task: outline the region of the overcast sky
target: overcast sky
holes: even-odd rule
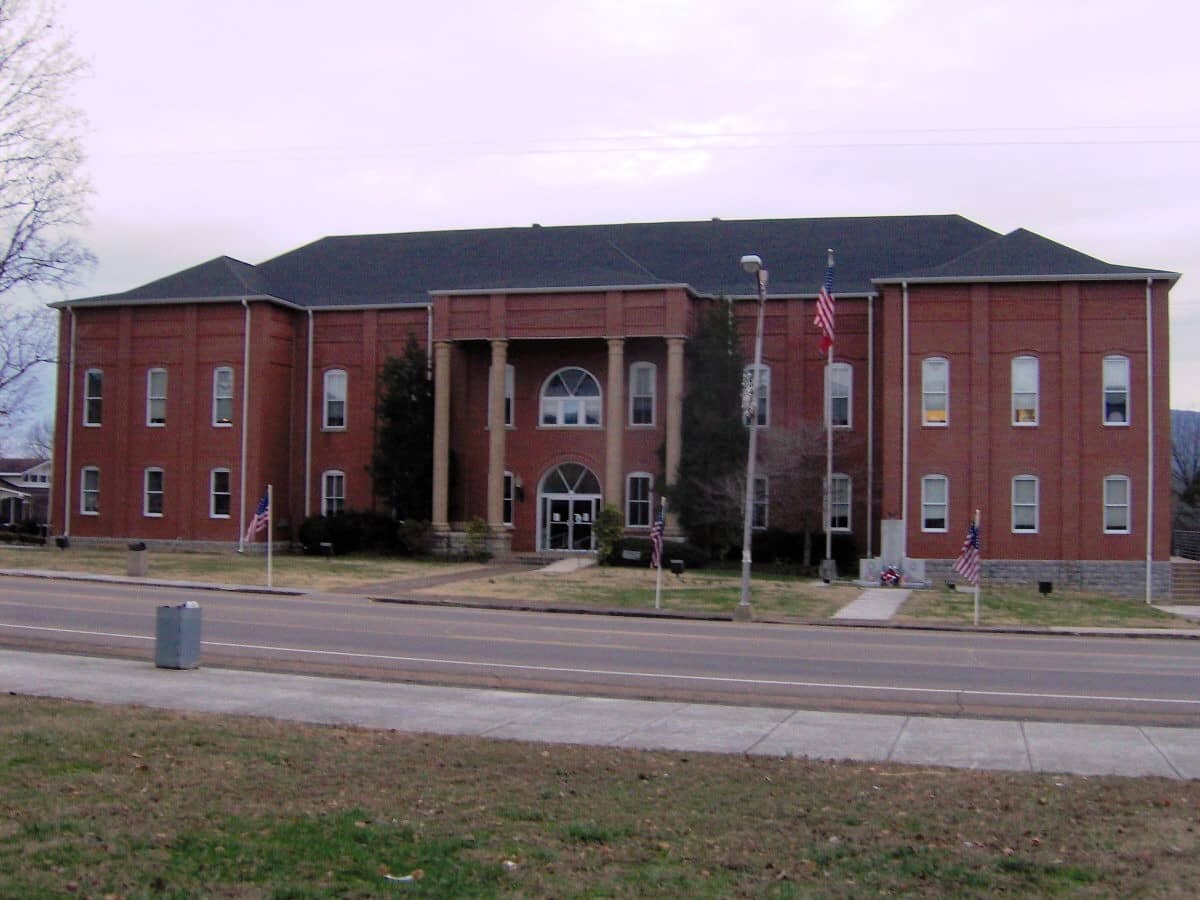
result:
[[[223,254],[255,263],[325,235],[469,227],[692,219],[958,213],[1003,233],[1022,226],[1107,261],[1185,273],[1172,295],[1172,406],[1200,410],[1200,203],[1200,6],[1191,2],[962,2],[650,0],[477,2],[212,0],[203,4],[133,0],[60,0],[60,15],[92,69],[76,95],[88,118],[88,168],[96,192],[86,239],[100,264],[74,296],[122,290]]]

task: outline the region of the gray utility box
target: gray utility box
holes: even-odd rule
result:
[[[144,541],[128,544],[127,571],[127,576],[134,577],[146,577],[148,570],[147,549]]]
[[[162,668],[186,669],[199,667],[200,654],[201,608],[193,603],[176,606],[161,606],[157,608],[156,623],[155,666]]]

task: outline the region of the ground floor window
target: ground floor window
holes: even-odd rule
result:
[[[754,496],[752,508],[752,529],[766,529],[768,525],[769,497],[769,484],[767,476],[754,476]]]
[[[99,515],[100,471],[98,467],[84,467],[81,472],[81,484],[80,513],[86,515]]]
[[[326,516],[336,515],[344,512],[345,504],[345,476],[343,471],[328,471],[322,474],[322,514]]]
[[[161,517],[163,513],[164,483],[164,471],[159,468],[147,468],[144,474],[144,515],[148,517]]]
[[[1130,486],[1128,476],[1109,476],[1104,479],[1104,532],[1110,534],[1126,534],[1130,532]]]
[[[833,531],[849,531],[851,522],[851,478],[844,474],[834,474],[831,479],[829,496],[830,500],[829,519],[829,528]]]
[[[631,528],[650,528],[652,515],[652,477],[647,473],[633,473],[628,476],[626,498],[626,525]]]
[[[214,469],[210,474],[210,518],[229,518],[231,509],[230,473],[228,469]]]

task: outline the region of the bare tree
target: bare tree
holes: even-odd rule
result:
[[[1173,410],[1171,414],[1172,436],[1172,483],[1174,502],[1174,530],[1200,530],[1200,447],[1200,412]]]
[[[27,452],[41,459],[49,459],[53,458],[54,432],[54,419],[48,418],[37,421],[28,429],[25,439],[25,447]]]
[[[54,5],[44,0],[0,0],[0,242],[0,295],[19,287],[64,286],[73,283],[77,272],[93,260],[74,235],[75,228],[83,223],[90,186],[82,172],[81,115],[69,102],[68,93],[83,70],[84,64],[74,53],[69,40],[56,25]]]
[[[56,331],[54,315],[44,308],[18,308],[0,305],[0,425],[8,426],[30,408],[35,386],[33,376],[37,367],[55,360]]]

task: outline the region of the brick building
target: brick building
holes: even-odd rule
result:
[[[987,573],[1015,577],[1169,591],[1168,295],[1177,273],[1108,264],[1025,230],[1003,234],[952,216],[692,222],[477,230],[325,238],[255,266],[223,257],[123,293],[63,301],[54,484],[56,530],[79,539],[236,543],[265,484],[274,484],[275,540],[292,539],[306,515],[375,505],[368,467],[373,444],[376,375],[414,334],[431,353],[435,391],[433,527],[448,536],[476,516],[493,525],[500,551],[591,550],[595,514],[605,502],[621,507],[630,533],[647,533],[660,488],[680,459],[680,403],[687,386],[684,349],[704,308],[729,297],[750,357],[757,288],[737,264],[742,254],[759,254],[770,272],[764,339],[763,444],[824,423],[827,392],[836,441],[830,523],[853,539],[868,575],[881,561],[899,563],[911,577],[943,578],[974,509],[981,509]],[[837,250],[837,341],[829,373],[812,320],[828,247]],[[788,508],[772,508],[770,478],[761,483],[757,523],[788,526]]]

